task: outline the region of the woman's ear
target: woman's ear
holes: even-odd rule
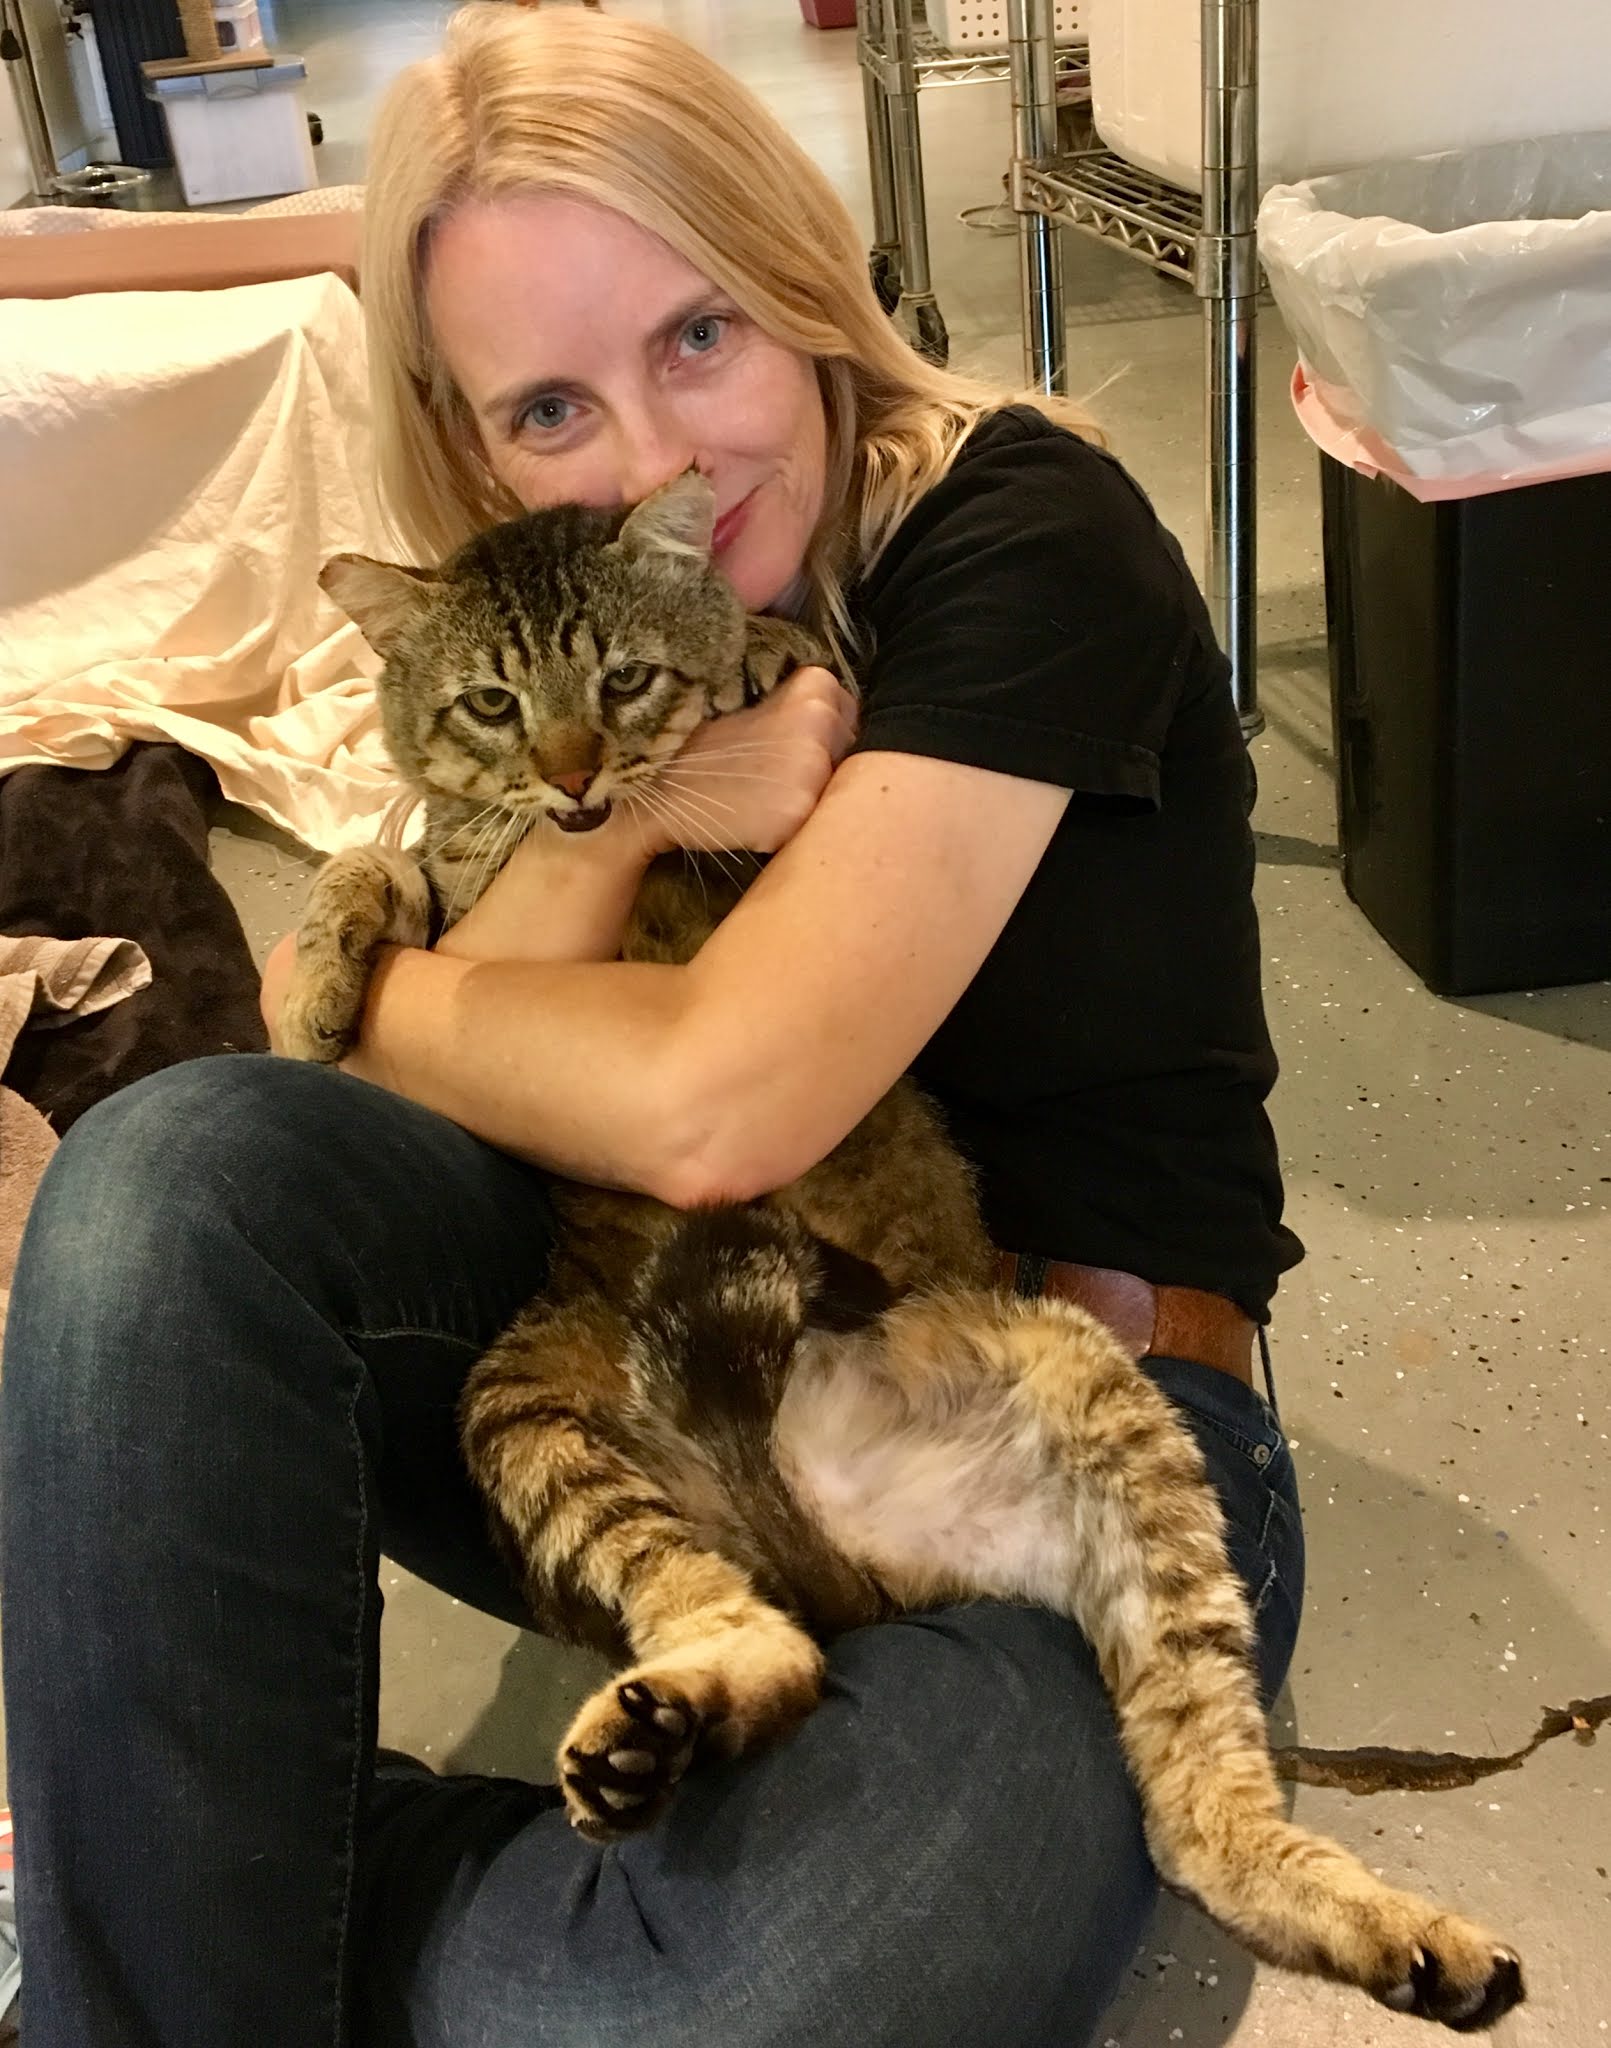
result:
[[[319,585],[355,621],[375,652],[386,658],[401,631],[417,614],[440,579],[434,571],[378,561],[362,555],[349,553],[333,557],[319,575]]]
[[[692,468],[650,494],[625,517],[616,545],[630,555],[660,555],[688,559],[709,560],[715,523],[715,493],[707,480]]]

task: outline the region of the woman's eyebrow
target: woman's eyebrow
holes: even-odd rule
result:
[[[588,388],[577,380],[555,377],[538,378],[527,377],[497,394],[478,410],[484,419],[515,418],[539,398],[548,394],[568,395]],[[703,290],[684,301],[662,318],[646,336],[646,346],[652,351],[664,345],[701,313],[725,310],[725,299],[720,307],[712,303],[723,296],[707,285]]]

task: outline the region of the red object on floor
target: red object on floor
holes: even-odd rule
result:
[[[854,27],[856,23],[856,0],[800,0],[801,13],[808,24],[819,29]]]

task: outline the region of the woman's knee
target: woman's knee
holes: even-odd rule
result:
[[[879,1834],[884,1904],[867,1916],[864,1964],[870,1984],[883,1984],[884,2029],[868,2037],[889,2044],[992,2042],[1018,2048],[1076,2048],[1111,2001],[1149,1913],[1156,1889],[1135,1792],[1123,1759],[1111,1708],[1087,1642],[1070,1623],[1047,1613],[986,1603],[909,1621],[852,1647],[853,1684],[877,1665],[876,1690],[862,1693],[858,1706],[893,1735],[897,1824]],[[836,1659],[836,1685],[852,1674]]]
[[[780,1751],[689,1781],[659,1840],[621,1852],[635,1890],[654,1906],[661,1881],[714,1860],[722,1869],[723,1922],[734,1916],[764,1935],[764,1955],[788,1961],[773,1977],[755,1957],[726,1956],[722,1925],[681,1929],[705,1974],[722,1959],[749,1982],[755,2041],[791,2048],[840,2037],[874,2048],[1078,2048],[1112,1999],[1151,1909],[1156,1885],[1110,1708],[1087,1644],[1071,1624],[1039,1611],[980,1604],[863,1630],[834,1646],[826,1700]],[[846,2016],[843,2037],[822,2031],[831,2012]]]
[[[57,1148],[32,1205],[14,1278],[6,1342],[7,1406],[11,1428],[42,1402],[59,1426],[81,1407],[105,1431],[131,1401],[150,1394],[153,1351],[190,1370],[173,1341],[176,1328],[191,1323],[204,1344],[207,1299],[241,1288],[249,1207],[293,1209],[291,1159],[298,1120],[308,1121],[310,1082],[330,1087],[329,1079],[261,1056],[223,1056],[175,1066],[123,1089],[81,1117]]]
[[[17,1290],[26,1302],[43,1294],[78,1309],[92,1302],[129,1311],[145,1292],[171,1286],[176,1267],[205,1239],[210,1257],[250,1210],[258,1214],[288,1209],[300,1153],[319,1143],[319,1097],[332,1087],[332,1077],[260,1054],[206,1058],[165,1069],[110,1096],[79,1119],[54,1154],[35,1199],[19,1259]]]

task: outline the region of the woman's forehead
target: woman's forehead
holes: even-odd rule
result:
[[[545,345],[618,341],[640,326],[650,332],[668,309],[711,288],[710,280],[649,230],[607,207],[564,194],[535,192],[466,201],[438,224],[432,235],[425,281],[427,309],[438,343],[453,363],[490,354],[506,359],[509,344],[519,340],[523,354],[539,353]]]

